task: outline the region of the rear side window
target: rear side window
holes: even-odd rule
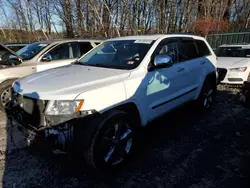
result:
[[[179,45],[180,49],[180,61],[185,61],[193,59],[200,57],[199,56],[196,45],[194,40],[190,39],[183,39],[185,40],[181,40]]]
[[[81,55],[85,54],[86,53],[93,48],[91,44],[88,42],[81,42],[79,43],[80,45],[80,49]]]
[[[196,45],[198,50],[198,53],[199,57],[207,56],[211,55],[211,53],[205,42],[201,40],[195,40]]]

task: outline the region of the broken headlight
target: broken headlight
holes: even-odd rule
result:
[[[74,113],[77,112],[81,111],[82,106],[84,102],[84,100],[74,101],[60,101],[54,100],[56,101],[51,101],[49,102],[45,113],[48,115],[69,115]]]

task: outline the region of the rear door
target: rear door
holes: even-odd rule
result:
[[[216,62],[216,56],[212,54],[212,53],[205,42],[202,40],[197,40],[196,38],[195,43],[197,47],[198,51],[197,65],[199,70],[199,76],[198,80],[199,80],[198,84],[203,84],[204,79],[209,72],[213,70],[216,70],[213,62]]]
[[[201,71],[202,67],[203,64],[206,63],[202,57],[199,57],[199,53],[194,39],[190,37],[185,37],[180,39],[179,47],[180,49],[180,60],[184,67],[186,71],[186,73],[185,77],[187,81],[185,82],[185,86],[183,86],[182,91],[182,93],[186,93],[190,92],[192,94],[188,96],[191,98],[195,97],[196,92],[195,92],[198,88],[200,81],[202,73]]]

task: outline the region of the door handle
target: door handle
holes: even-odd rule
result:
[[[177,72],[179,72],[184,71],[184,68],[178,68]]]
[[[35,68],[37,67],[32,67],[33,70],[37,69]]]
[[[206,63],[207,62],[203,61],[200,63],[202,65]]]

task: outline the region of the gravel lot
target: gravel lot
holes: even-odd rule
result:
[[[118,173],[106,175],[100,174],[92,174],[85,164],[80,163],[81,159],[76,159],[71,156],[54,156],[42,149],[33,147],[27,148],[25,140],[19,132],[7,126],[6,119],[4,114],[0,114],[0,178],[0,187],[23,187],[27,188],[32,187],[97,187],[103,188],[107,187],[144,188],[186,187],[195,188],[220,187],[220,188],[237,187],[250,187],[250,144],[250,109],[244,107],[239,104],[237,94],[238,90],[219,86],[216,104],[214,106],[212,111],[202,116],[193,110],[190,105],[175,111],[159,119],[154,122],[144,130],[140,137],[140,146],[130,162]],[[9,137],[11,131],[14,138]],[[8,133],[6,137],[6,129]]]

